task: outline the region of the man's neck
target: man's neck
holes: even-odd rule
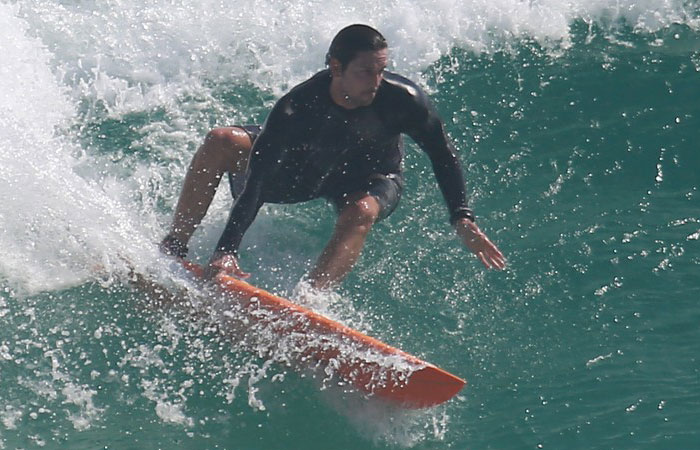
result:
[[[333,102],[337,105],[345,109],[351,110],[359,107],[359,105],[355,104],[347,95],[343,90],[340,84],[336,78],[332,78],[329,90],[330,95]]]

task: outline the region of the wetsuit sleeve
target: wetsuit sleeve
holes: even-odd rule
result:
[[[227,224],[216,247],[216,251],[231,254],[236,254],[245,233],[255,218],[264,201],[264,194],[267,182],[274,179],[275,173],[281,164],[284,148],[284,139],[288,134],[290,123],[289,115],[284,113],[290,100],[283,98],[273,108],[252,148],[248,168],[248,172],[244,189],[234,203],[228,218]]]
[[[465,182],[461,165],[456,150],[446,135],[443,124],[434,108],[430,103],[426,94],[419,89],[415,99],[415,110],[412,115],[407,133],[429,156],[437,181],[448,207],[450,215],[450,222],[454,224],[458,219],[467,218],[474,221],[474,215],[471,209],[467,206]]]

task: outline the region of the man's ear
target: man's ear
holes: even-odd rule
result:
[[[341,63],[338,59],[334,58],[330,58],[329,66],[331,73],[333,77],[338,77],[342,75],[342,65]]]

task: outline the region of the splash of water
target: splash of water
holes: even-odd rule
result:
[[[0,277],[12,287],[3,292],[14,300],[17,289],[30,293],[44,290],[57,291],[93,278],[96,266],[109,278],[127,272],[123,257],[146,272],[158,265],[152,243],[162,231],[192,149],[210,126],[261,118],[262,105],[320,67],[329,40],[339,28],[351,22],[368,22],[380,28],[390,41],[395,69],[413,77],[456,47],[479,52],[497,52],[528,38],[554,53],[570,46],[570,23],[579,20],[600,27],[630,26],[636,33],[653,33],[675,23],[698,27],[697,11],[682,1],[560,2],[556,1],[524,2],[511,0],[462,2],[440,1],[440,14],[427,14],[436,2],[397,0],[382,4],[347,2],[332,6],[316,1],[289,5],[269,0],[245,1],[221,7],[221,2],[159,1],[147,5],[131,0],[102,3],[32,1],[0,4],[0,41],[13,43],[0,53],[0,195],[3,199],[0,205]],[[196,412],[186,407],[200,385],[232,403],[240,386],[247,387],[243,397],[254,410],[274,407],[274,400],[260,392],[265,377],[284,383],[284,365],[297,349],[292,345],[279,345],[273,358],[268,347],[259,358],[226,359],[232,351],[265,348],[253,341],[240,348],[211,337],[208,326],[167,319],[140,322],[123,331],[111,316],[65,323],[70,330],[87,330],[94,339],[90,347],[63,337],[57,323],[37,326],[36,308],[10,312],[4,298],[0,297],[0,317],[8,317],[22,329],[27,350],[3,343],[0,354],[7,361],[32,361],[42,369],[22,386],[54,409],[69,409],[71,426],[84,429],[105,414],[105,400],[90,387],[95,379],[136,398],[119,399],[125,406],[146,398],[160,420],[186,428],[196,426]],[[448,417],[440,411],[404,421],[409,426],[392,428],[397,419],[393,411],[369,412],[360,407],[348,410],[381,438],[410,446],[427,436],[410,424],[433,422],[432,437],[441,438]],[[39,413],[10,404],[1,415],[7,430],[17,426],[25,415]],[[354,317],[353,311],[318,297],[316,307],[340,318]],[[115,301],[122,325],[139,319],[130,313],[133,303]],[[74,367],[82,367],[81,351],[102,362],[85,376]],[[242,107],[235,102],[247,100],[236,89],[250,84],[259,95]],[[228,202],[214,204],[214,221],[221,221]],[[211,321],[240,318],[221,309]],[[354,325],[370,330],[373,322],[360,317]],[[76,301],[71,294],[50,300],[58,303]],[[556,195],[565,177],[550,186],[551,195]],[[98,302],[86,302],[92,311],[105,307]],[[404,289],[400,278],[394,281],[397,292]],[[155,335],[137,331],[155,326]],[[109,291],[110,301],[121,294]],[[698,232],[686,238],[697,241]]]

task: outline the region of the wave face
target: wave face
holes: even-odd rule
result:
[[[32,0],[0,4],[0,321],[0,447],[90,448],[128,442],[142,448],[328,448],[326,436],[333,435],[338,448],[524,448],[574,448],[693,447],[700,439],[693,418],[700,401],[698,394],[700,222],[697,135],[699,127],[700,9],[688,1],[394,1],[382,3],[176,0],[91,2]],[[458,398],[435,410],[409,414],[352,396],[284,367],[289,355],[300,350],[246,336],[237,340],[216,330],[225,300],[194,295],[188,281],[153,248],[167,228],[189,160],[209,128],[262,121],[277,97],[321,68],[332,35],[345,25],[360,22],[376,26],[389,40],[392,68],[427,88],[462,158],[473,205],[481,225],[506,254],[510,266],[504,273],[485,272],[454,238],[427,158],[410,142],[406,158],[407,188],[398,210],[374,229],[360,263],[335,295],[305,294],[311,307],[468,378],[469,385]],[[321,200],[302,205],[266,205],[243,242],[242,262],[261,286],[290,295],[323,247],[334,223],[334,212]],[[219,236],[231,204],[227,189],[222,189],[191,245],[194,259],[205,260]],[[152,294],[129,287],[134,271],[187,294],[191,309],[167,312],[151,308]]]

